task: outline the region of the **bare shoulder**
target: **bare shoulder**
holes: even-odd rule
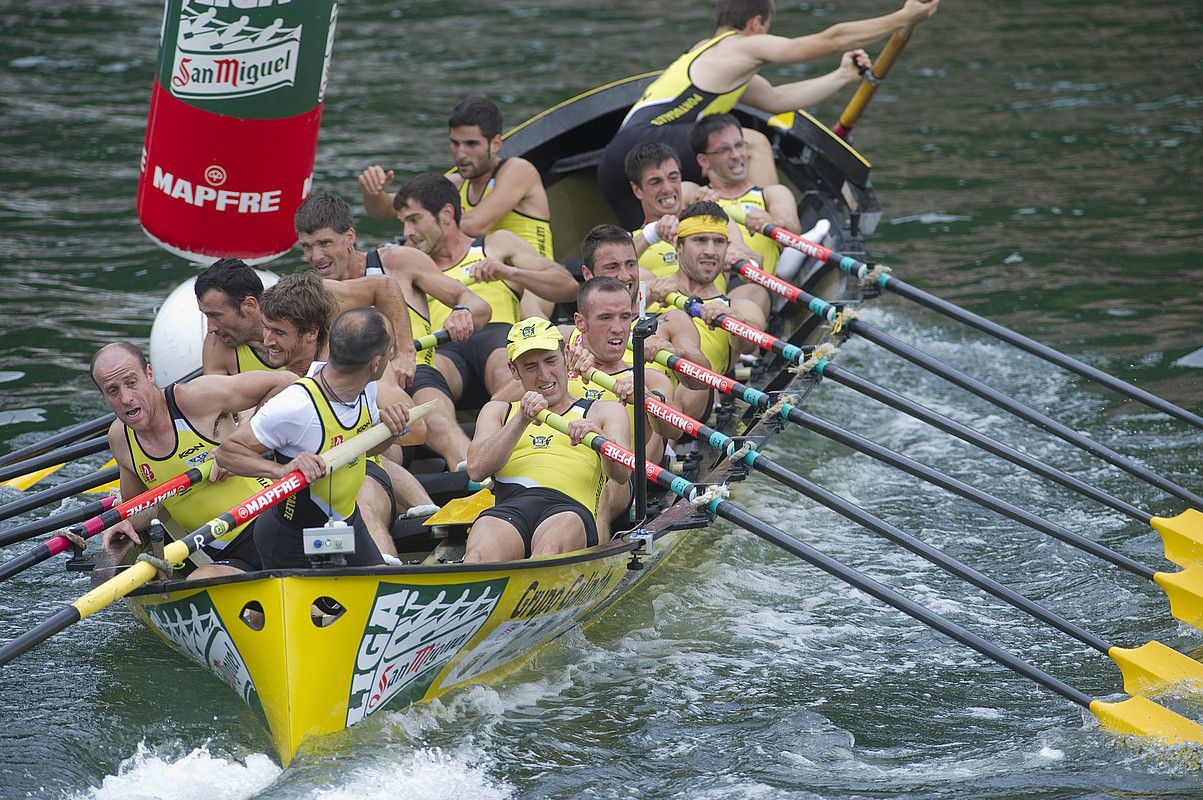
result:
[[[534,249],[523,239],[509,230],[499,229],[489,232],[484,238],[485,251],[487,255],[495,257],[506,257],[525,252],[535,253]]]
[[[431,268],[435,267],[433,260],[426,254],[414,247],[391,244],[380,247],[378,251],[385,270],[390,273],[395,270],[406,272],[416,269]]]
[[[503,181],[520,181],[527,182],[540,177],[538,171],[531,162],[521,157],[508,157],[496,173],[495,180],[499,183]]]

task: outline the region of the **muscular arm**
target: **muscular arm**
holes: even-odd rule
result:
[[[118,420],[111,424],[108,434],[109,447],[119,468],[119,481],[122,500],[129,500],[147,491],[147,487],[138,476],[135,470],[123,423]],[[117,529],[121,532],[131,530],[135,532],[143,532],[149,527],[151,520],[155,518],[159,507],[156,506],[143,511],[114,526],[110,530]],[[111,537],[106,535],[104,542],[108,543]]]
[[[854,67],[850,69],[842,64],[840,68],[819,77],[775,86],[759,75],[753,77],[741,98],[746,104],[770,113],[785,113],[818,104],[851,83],[855,83],[859,76]]]
[[[235,351],[227,347],[215,333],[208,333],[204,340],[202,356],[202,370],[204,375],[232,375],[237,373],[237,360]]]
[[[504,419],[510,404],[497,401],[491,401],[482,408],[477,420],[475,435],[469,446],[467,454],[467,470],[470,480],[481,481],[492,475],[506,464],[519,438],[528,424],[520,412],[514,413],[508,421]]]
[[[629,418],[623,406],[613,401],[599,400],[590,407],[587,418],[599,427],[604,437],[629,449],[629,444],[632,440]],[[621,483],[629,480],[632,472],[626,466],[602,457],[603,470],[609,479]]]
[[[256,437],[250,425],[243,425],[238,428],[220,444],[213,454],[218,466],[236,475],[255,477],[263,476],[277,481],[293,470],[289,465],[282,465],[263,456],[269,450]]]
[[[375,275],[344,281],[324,280],[325,284],[338,301],[341,310],[369,306],[377,308],[390,322],[394,336],[395,354],[391,361],[393,370],[399,383],[408,385],[415,373],[416,355],[408,308],[401,287],[395,279],[386,275]]]
[[[413,280],[419,290],[450,307],[461,305],[467,306],[472,319],[474,330],[481,330],[491,319],[492,308],[481,298],[461,283],[447,276],[431,260],[429,267],[423,266],[414,271]]]
[[[182,411],[195,423],[209,420],[223,413],[229,413],[257,408],[298,378],[295,374],[287,370],[253,370],[233,375],[205,375],[175,387],[175,397]]]
[[[486,251],[493,260],[501,262],[501,267],[494,279],[500,278],[506,281],[512,288],[528,290],[545,299],[554,302],[574,302],[580,287],[569,272],[561,265],[539,255],[528,243],[508,231],[497,231],[486,237]]]
[[[530,193],[542,189],[541,178],[533,165],[524,159],[510,157],[495,175],[493,188],[472,210],[464,212],[459,224],[460,229],[469,236],[475,237],[484,235],[490,231],[505,214],[522,206]]]
[[[410,431],[403,436],[389,439],[369,452],[373,455],[382,453],[394,444],[409,445],[417,445],[425,442],[427,435],[426,423],[423,418],[409,424]],[[377,406],[384,407],[399,403],[408,411],[414,406],[414,402],[408,393],[393,384],[381,381],[378,385]]]
[[[384,219],[394,218],[393,198],[395,193],[388,191],[386,187],[390,184],[395,174],[392,170],[386,171],[378,165],[373,165],[364,170],[359,176],[358,181],[366,212],[373,218]]]

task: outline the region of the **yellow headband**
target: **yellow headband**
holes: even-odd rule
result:
[[[727,222],[716,217],[699,215],[686,218],[679,223],[677,237],[679,239],[698,234],[709,233],[720,235],[726,239],[728,235],[728,227]]]

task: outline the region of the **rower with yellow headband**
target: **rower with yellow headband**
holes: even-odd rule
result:
[[[658,279],[649,286],[649,295],[655,302],[647,311],[657,314],[665,309],[665,297],[674,291],[702,301],[700,318],[693,319],[699,333],[701,348],[713,370],[724,374],[730,370],[734,355],[753,350],[753,346],[710,325],[721,313],[762,330],[766,322],[765,314],[753,300],[736,295],[730,296],[722,293],[714,281],[723,271],[728,245],[728,216],[717,203],[709,201],[693,203],[682,211],[677,232],[676,246],[679,268],[675,275]]]

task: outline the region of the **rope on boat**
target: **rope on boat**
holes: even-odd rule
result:
[[[159,558],[149,553],[144,552],[137,557],[135,561],[143,561],[149,564],[159,573],[159,577],[165,580],[169,578],[173,570],[172,565],[162,558]]]
[[[752,449],[751,443],[746,441],[736,450],[734,446],[734,440],[727,446],[726,458],[734,463],[738,463],[742,462],[744,458]]]
[[[801,363],[789,369],[793,374],[804,374],[813,370],[818,364],[820,360],[831,361],[838,352],[839,348],[834,344],[830,342],[825,342],[815,347],[808,358]]]
[[[870,271],[860,278],[860,285],[862,289],[872,285],[879,285],[879,280],[884,276],[888,276],[891,272],[891,268],[887,266],[879,264],[875,264]]]
[[[63,529],[57,532],[57,535],[61,536],[67,540],[71,548],[77,553],[83,553],[87,546],[86,540],[81,536],[73,532],[69,529]]]
[[[784,408],[788,405],[796,405],[798,401],[797,395],[793,394],[782,394],[777,401],[757,415],[758,421],[764,421],[770,418],[780,415]]]
[[[697,494],[690,498],[690,503],[696,507],[700,507],[705,506],[718,499],[725,499],[729,496],[730,490],[725,484],[713,484],[707,488],[704,492]]]
[[[825,326],[829,328],[831,335],[837,335],[841,333],[845,325],[859,316],[854,309],[846,308],[839,311],[836,316],[834,321]]]

